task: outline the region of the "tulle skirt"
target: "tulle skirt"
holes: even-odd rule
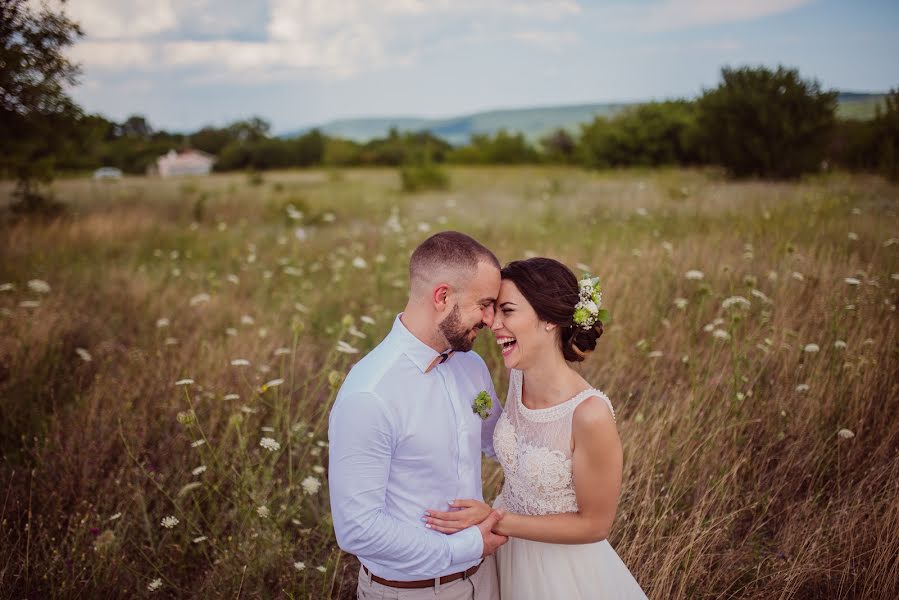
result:
[[[646,599],[646,595],[621,559],[607,541],[575,545],[545,543],[513,538],[495,552],[501,600],[623,600]]]

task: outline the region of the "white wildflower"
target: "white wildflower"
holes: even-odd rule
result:
[[[359,269],[364,269],[368,266],[366,261],[361,257],[356,256],[352,261],[352,266]]]
[[[791,272],[791,277],[799,281],[804,281],[804,276],[802,273],[795,271]]]
[[[162,582],[161,578],[156,578],[148,583],[147,590],[152,592],[157,590],[162,587]]]
[[[765,294],[761,291],[753,288],[750,292],[751,295],[755,297],[760,299],[762,302],[771,304],[772,300]]]
[[[324,474],[325,470],[323,466],[319,465],[315,465],[312,469],[316,474]]]
[[[737,306],[743,308],[750,308],[751,304],[749,300],[742,296],[732,296],[725,299],[722,303],[722,308],[726,310],[734,306]]]
[[[243,412],[247,414],[255,414],[259,411],[257,409],[244,405],[239,409]]]
[[[803,383],[796,386],[795,390],[798,392],[803,392],[808,391],[810,386],[807,384]]]
[[[12,283],[2,283],[4,284],[0,284],[0,292],[3,292],[12,291],[15,289],[15,285]]]
[[[305,494],[309,495],[313,495],[317,493],[320,489],[321,485],[321,481],[317,478],[312,476],[308,476],[301,481],[301,486]]]
[[[272,388],[277,387],[283,384],[284,380],[281,378],[277,378],[269,381],[265,383],[261,386],[261,391],[264,392]]]
[[[183,496],[195,489],[202,487],[202,483],[198,482],[192,482],[183,486],[178,493],[178,497]]]
[[[327,570],[328,569],[324,566],[319,566],[315,568],[320,572],[325,573]]]
[[[303,571],[306,567],[305,563],[301,561],[297,561],[293,563],[294,568],[299,571]]]
[[[337,351],[344,353],[350,354],[354,354],[360,351],[356,348],[341,340],[337,343],[336,347]]]
[[[704,326],[703,329],[706,332],[711,332],[715,329],[715,325],[713,323],[709,323]]]
[[[899,281],[899,273],[892,273],[890,277],[891,277],[891,279],[895,281]]]
[[[157,319],[156,323],[156,327],[159,328],[164,328],[169,326],[171,321],[167,318],[164,317],[162,318]]]
[[[284,347],[280,347],[276,349],[275,349],[273,354],[276,356],[287,355],[291,354],[291,350],[288,348]]]
[[[225,331],[226,335],[227,335],[232,337],[237,335],[237,329],[230,327],[228,329],[227,327]]]
[[[205,444],[206,443],[204,439],[198,439],[191,443],[191,447],[197,448]]]
[[[240,398],[239,394],[233,393],[228,393],[230,394],[226,394],[223,398],[225,400],[236,400]]]
[[[200,536],[195,538],[191,541],[195,544],[200,543],[207,540],[207,537],[205,536]]]
[[[91,354],[85,349],[80,347],[75,349],[75,351],[81,359],[85,362],[91,362],[92,358]]]
[[[848,235],[848,239],[852,241],[855,241],[859,239],[859,237],[857,233],[853,232],[849,232]]]
[[[192,474],[195,476],[199,475],[205,472],[207,469],[206,465],[200,465],[192,470]]]
[[[192,297],[189,302],[190,306],[195,306],[207,303],[212,299],[208,293],[201,293]]]
[[[722,329],[715,329],[712,334],[716,339],[725,340],[729,340],[731,336],[728,332]]]
[[[25,308],[37,308],[41,305],[39,301],[29,300],[25,300],[27,301],[21,301],[19,304],[20,307]]]
[[[702,280],[704,277],[704,272],[697,270],[690,270],[685,273],[686,279],[691,280]]]
[[[260,446],[270,451],[270,452],[274,452],[280,449],[280,443],[272,438],[268,437],[262,437],[259,443]]]
[[[836,340],[834,343],[834,347],[838,349],[844,349],[847,347],[847,343],[845,341],[841,340]]]
[[[236,359],[234,359],[229,362],[233,366],[248,366],[251,364],[249,360],[240,358]]]
[[[350,326],[347,331],[351,335],[358,338],[363,339],[367,337],[366,334],[360,331],[354,326]]]
[[[767,278],[771,281],[777,281],[778,279],[778,274],[777,272],[773,270],[769,270],[767,273]]]
[[[813,343],[809,343],[804,346],[803,350],[807,353],[817,353],[820,349],[818,345]]]
[[[256,510],[259,517],[265,519],[270,517],[270,510],[267,506],[261,505],[263,506],[258,506]]]
[[[183,386],[190,385],[194,383],[194,380],[189,378],[185,378],[187,379],[181,379],[177,381],[176,381],[174,385],[179,386]]]
[[[171,529],[178,525],[179,521],[176,516],[165,516],[161,521],[161,526],[168,529]]]
[[[327,442],[322,440],[318,440],[317,442],[316,440],[316,445],[321,448],[328,447],[328,443]]]
[[[848,429],[843,428],[838,431],[838,436],[843,439],[850,439],[854,437],[855,436],[854,432]]]
[[[374,325],[376,321],[371,317],[367,315],[363,315],[359,318],[362,322],[370,325]]]
[[[331,223],[335,221],[336,220],[336,216],[332,213],[331,212],[327,212],[322,215],[321,220],[327,223]]]
[[[268,426],[264,426],[259,429],[264,432],[271,433],[275,431],[276,430],[272,427]]]
[[[118,519],[121,518],[122,514],[123,513],[119,512],[112,515],[108,518],[108,521],[113,521]]]
[[[658,358],[663,356],[663,352],[661,351],[656,350],[648,353],[647,356],[649,358]]]
[[[845,283],[850,284],[848,285],[856,286],[860,285],[861,281],[859,279],[851,277],[848,277],[844,279]]]
[[[49,293],[51,289],[48,283],[42,280],[38,279],[32,279],[27,282],[27,287],[32,291],[38,293]]]
[[[682,297],[678,297],[674,299],[674,303],[677,308],[681,310],[685,309],[688,303],[687,299]]]
[[[252,316],[244,314],[243,316],[242,314],[240,321],[242,325],[252,325],[256,322]]]

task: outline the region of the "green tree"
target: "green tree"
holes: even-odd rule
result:
[[[647,103],[636,107],[612,118],[596,117],[594,121],[582,127],[579,154],[582,162],[588,167],[601,168],[623,166],[653,166],[696,163],[698,159],[694,141],[696,124],[694,103],[684,101],[669,101],[658,103]]]
[[[874,121],[875,140],[874,145],[879,155],[879,169],[883,175],[893,181],[899,181],[899,87],[890,91],[884,99],[884,110],[878,109]]]
[[[37,8],[27,0],[0,0],[0,141],[0,170],[17,179],[15,211],[32,212],[55,206],[38,192],[38,184],[52,179],[55,157],[72,144],[81,110],[64,91],[65,84],[74,84],[79,71],[77,66],[66,58],[64,50],[83,34],[78,25],[61,12],[54,12],[45,4]]]
[[[698,101],[698,134],[707,159],[723,166],[736,177],[756,176],[779,178],[792,178],[818,169],[824,155],[831,130],[834,125],[837,93],[832,91],[822,91],[818,82],[803,80],[797,70],[780,67],[775,71],[762,67],[722,68],[722,81],[717,88],[705,91]]]

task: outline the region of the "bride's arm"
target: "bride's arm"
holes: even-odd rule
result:
[[[572,423],[574,445],[572,468],[579,512],[536,516],[507,513],[494,528],[494,532],[503,535],[543,542],[569,544],[590,543],[606,539],[613,523],[621,487],[622,467],[622,451],[614,419],[602,399],[593,396],[580,404],[574,412]],[[427,518],[428,525],[437,530],[451,533],[460,524],[442,519],[432,511],[432,516]],[[454,517],[459,513],[447,513]]]

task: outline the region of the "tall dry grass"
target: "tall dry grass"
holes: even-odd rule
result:
[[[582,370],[615,403],[625,452],[625,481],[612,543],[651,598],[899,598],[899,404],[897,389],[897,189],[875,179],[835,176],[790,184],[724,182],[708,172],[682,171],[587,173],[573,169],[453,169],[451,190],[413,195],[399,193],[399,177],[391,170],[269,173],[261,186],[235,175],[168,181],[129,178],[112,185],[79,180],[58,182],[55,193],[72,207],[67,217],[54,223],[5,223],[0,238],[0,370],[2,467],[0,471],[0,596],[13,598],[168,597],[352,597],[356,562],[336,549],[328,513],[326,419],[336,389],[349,366],[379,341],[404,303],[408,254],[429,233],[446,227],[467,231],[495,250],[502,261],[538,254],[589,267],[602,277],[605,303],[614,319]],[[495,345],[482,338],[476,348],[486,358],[501,392],[507,383]],[[486,493],[496,494],[502,474],[489,462],[484,468]],[[339,351],[338,340],[359,353]]]

